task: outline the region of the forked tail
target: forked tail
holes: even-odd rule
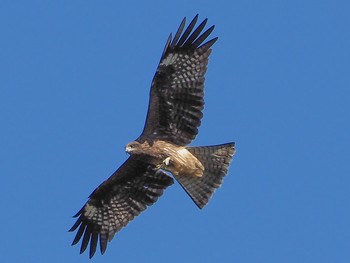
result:
[[[175,177],[180,184],[196,204],[199,208],[203,208],[208,202],[215,190],[221,186],[223,178],[227,173],[229,165],[235,152],[235,143],[229,143],[225,144],[212,146],[190,147],[186,148],[201,162],[205,169],[204,173],[201,177],[197,177],[185,175],[175,175]]]

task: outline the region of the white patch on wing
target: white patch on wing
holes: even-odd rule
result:
[[[178,56],[178,54],[174,54],[172,53],[168,55],[160,64],[161,65],[167,66],[174,63],[175,59],[176,60]]]
[[[88,204],[87,203],[84,209],[84,216],[90,218],[92,218],[94,215],[97,209],[96,207]]]

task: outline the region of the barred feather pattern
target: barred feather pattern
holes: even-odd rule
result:
[[[203,208],[209,201],[213,194],[215,190],[221,186],[224,177],[227,173],[229,165],[232,159],[235,152],[234,143],[229,143],[225,144],[212,146],[190,147],[186,147],[193,155],[197,157],[204,167],[205,168],[204,173],[201,177],[197,177],[185,175],[174,175],[177,180],[199,208]]]
[[[103,255],[107,247],[107,242],[112,240],[115,234],[149,206],[156,202],[163,193],[164,189],[173,184],[173,179],[161,171],[156,170],[154,166],[141,162],[130,157],[114,174],[97,188],[90,196],[90,198],[80,211],[74,216],[79,218],[70,230],[71,231],[78,229],[77,233],[72,245],[77,244],[82,237],[80,253],[84,253],[90,241],[90,259],[95,253],[98,241],[99,239],[101,252]]]
[[[214,25],[202,33],[202,31],[207,21],[206,19],[192,32],[198,18],[197,15],[182,34],[185,23],[185,19],[181,24],[174,38],[170,36],[164,49],[162,57],[152,83],[149,106],[144,131],[138,140],[142,141],[146,138],[155,138],[169,141],[178,145],[186,145],[190,143],[198,133],[198,127],[200,126],[203,115],[202,111],[204,107],[204,88],[205,74],[207,70],[208,58],[211,52],[210,48],[218,38],[214,38],[202,44],[214,29]]]
[[[205,42],[208,37],[214,29],[213,25],[203,32],[207,19],[202,22],[195,28],[198,18],[197,14],[184,31],[186,21],[184,18],[174,37],[170,35],[163,51],[150,91],[150,98],[145,126],[143,131],[137,141],[142,142],[147,140],[152,147],[152,141],[161,140],[180,146],[188,145],[196,136],[203,116],[204,100],[204,84],[211,47],[216,41],[217,37]],[[112,240],[115,234],[160,197],[165,189],[173,183],[172,178],[152,165],[131,156],[115,173],[98,187],[90,196],[89,200],[75,216],[78,220],[69,231],[77,231],[72,245],[76,244],[81,240],[80,254],[90,245],[90,258],[95,254],[98,244],[103,255],[106,250],[107,243]],[[176,178],[194,201],[200,208],[204,207],[213,193],[221,184],[223,176],[227,173],[227,168],[234,152],[234,144],[222,145],[224,146],[187,147],[205,166],[204,176],[195,178],[187,176],[177,176]]]

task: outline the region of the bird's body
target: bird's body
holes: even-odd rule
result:
[[[126,226],[132,219],[158,200],[168,186],[173,184],[173,178],[166,171],[171,173],[199,208],[203,208],[208,202],[216,189],[221,186],[223,178],[227,173],[228,167],[235,151],[234,143],[230,143],[212,146],[191,147],[187,145],[196,137],[203,116],[204,100],[204,80],[211,48],[217,38],[204,42],[213,30],[214,26],[202,32],[206,24],[207,18],[194,30],[198,14],[184,31],[185,23],[185,18],[182,22],[174,37],[169,36],[151,86],[149,105],[144,130],[136,140],[129,143],[124,150],[131,155],[119,168],[116,172],[95,189],[87,202],[75,216],[77,220],[70,231],[78,230],[72,244],[76,244],[82,238],[80,253],[84,252],[90,243],[90,258],[95,254],[98,242],[102,255],[105,251],[108,243],[120,229]]]
[[[200,161],[188,150],[184,146],[180,146],[164,141],[160,140],[156,140],[151,143],[147,141],[140,143],[134,141],[130,143],[126,146],[126,152],[133,155],[137,158],[141,160],[146,161],[162,169],[170,172],[174,175],[194,176],[201,177],[204,171],[204,168]]]

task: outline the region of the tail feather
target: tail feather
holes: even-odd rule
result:
[[[188,150],[201,162],[204,167],[204,173],[201,177],[197,177],[186,175],[175,175],[176,179],[199,208],[203,208],[208,202],[215,190],[221,186],[223,178],[227,173],[229,165],[235,152],[235,143],[228,143],[226,144],[212,146],[192,147],[187,147]]]

